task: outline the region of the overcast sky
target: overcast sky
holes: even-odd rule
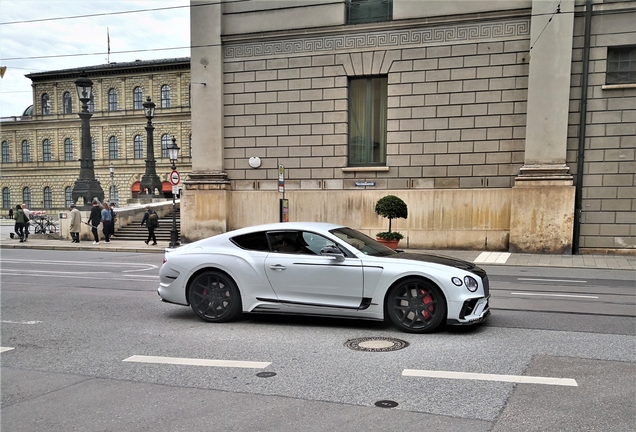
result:
[[[107,64],[107,27],[110,35],[110,62],[121,62],[190,56],[189,0],[0,0],[0,66],[7,66],[4,78],[0,79],[0,117],[19,116],[33,101],[31,81],[23,75],[28,73]],[[60,18],[84,16],[80,18],[59,19]],[[120,12],[137,11],[130,13]]]

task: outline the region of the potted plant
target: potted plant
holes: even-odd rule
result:
[[[380,232],[376,234],[376,239],[382,243],[393,249],[396,249],[399,241],[405,237],[400,233],[391,231],[391,223],[393,218],[402,218],[406,219],[408,216],[408,211],[406,203],[398,197],[393,195],[387,195],[376,202],[375,211],[378,215],[389,219],[389,230],[386,232]]]

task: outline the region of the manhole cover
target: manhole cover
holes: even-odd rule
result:
[[[398,403],[394,401],[388,400],[382,400],[375,403],[375,406],[383,408],[390,408],[397,407],[398,405]]]
[[[344,345],[354,350],[370,352],[385,352],[399,350],[409,346],[409,343],[403,340],[394,338],[380,337],[366,337],[364,338],[360,338],[348,340]]]

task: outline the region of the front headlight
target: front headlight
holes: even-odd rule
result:
[[[458,277],[453,277],[451,280],[453,284],[457,286],[461,286],[463,284],[461,280],[462,279],[456,278]]]
[[[478,288],[478,284],[476,280],[470,276],[465,276],[464,279],[464,283],[469,291],[471,292],[475,292]]]

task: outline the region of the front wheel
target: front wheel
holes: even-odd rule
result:
[[[227,322],[239,316],[241,312],[241,297],[238,288],[232,279],[225,274],[217,271],[209,270],[196,276],[189,285],[189,300],[192,308],[196,315],[202,319],[209,322]]]
[[[423,279],[412,278],[401,281],[391,289],[387,297],[386,310],[392,322],[403,331],[414,333],[430,333],[440,326],[445,318],[447,310],[446,301],[440,289],[435,285]]]

